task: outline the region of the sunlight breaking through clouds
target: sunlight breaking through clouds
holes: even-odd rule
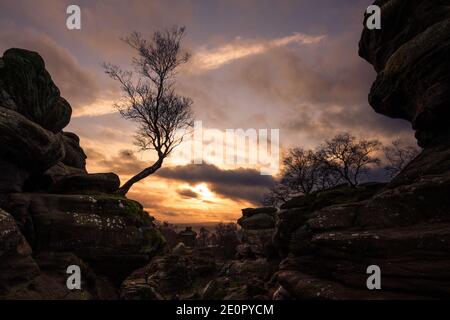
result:
[[[326,37],[325,35],[313,36],[301,33],[294,33],[292,35],[267,41],[254,41],[244,40],[238,36],[233,42],[214,49],[201,48],[193,57],[193,70],[202,72],[217,69],[236,60],[263,53],[274,48],[287,46],[287,45],[296,43],[297,44],[310,45],[319,43]]]

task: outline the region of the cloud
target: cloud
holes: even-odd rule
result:
[[[228,198],[235,200],[242,200],[257,203],[260,201],[262,195],[274,182],[273,176],[261,176],[259,171],[254,169],[240,168],[232,170],[223,169],[211,164],[203,164],[199,165],[193,164],[162,168],[155,173],[156,176],[164,178],[182,181],[191,184],[206,183],[211,191]]]
[[[177,190],[177,193],[184,198],[192,199],[191,198],[197,199],[199,196],[196,192],[190,189],[180,189],[182,190]]]
[[[88,161],[94,163],[96,167],[104,168],[119,175],[129,176],[134,175],[141,171],[148,166],[148,163],[142,160],[138,159],[134,152],[131,150],[124,149],[119,151],[118,153],[110,157],[108,157],[104,154],[92,148],[85,148],[85,152],[87,156]]]
[[[206,71],[213,70],[237,60],[264,53],[271,49],[286,46],[292,43],[309,45],[318,43],[324,39],[325,35],[316,36],[312,36],[301,33],[294,33],[292,35],[267,41],[244,40],[238,37],[232,42],[214,49],[201,48],[194,54],[192,63],[195,71]]]

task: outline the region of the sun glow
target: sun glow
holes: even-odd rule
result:
[[[205,183],[201,183],[196,185],[192,188],[194,192],[195,192],[199,195],[202,200],[211,200],[215,199],[214,194],[208,187]]]

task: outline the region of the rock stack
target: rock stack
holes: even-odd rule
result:
[[[86,170],[86,156],[79,144],[79,138],[73,133],[61,131],[70,122],[71,106],[61,95],[47,71],[43,60],[38,53],[20,49],[8,49],[0,60],[0,167],[0,250],[0,298],[74,298],[78,299],[115,297],[115,288],[129,273],[145,264],[162,247],[163,239],[154,226],[152,220],[139,203],[114,194],[120,183],[118,176],[112,173],[89,174]],[[82,290],[71,291],[66,288],[66,270],[69,265],[79,265],[82,271]]]
[[[270,249],[269,246],[271,244],[272,238],[275,228],[275,216],[277,209],[270,207],[263,207],[261,208],[248,208],[242,210],[242,216],[238,221],[238,223],[241,227],[241,243],[237,248],[237,253],[240,258],[250,258],[263,257],[268,255]]]
[[[400,0],[381,0],[374,3],[382,9],[382,30],[364,30],[360,42],[360,55],[373,65],[378,74],[369,96],[370,103],[376,111],[391,117],[406,119],[413,124],[419,144],[425,149],[392,182],[366,199],[348,200],[343,203],[317,208],[306,208],[298,203],[280,214],[280,224],[275,239],[288,239],[292,246],[281,253],[290,255],[282,262],[276,277],[284,292],[295,298],[348,299],[383,299],[450,298],[450,185],[450,107],[450,1]],[[368,276],[367,267],[371,265],[378,265],[381,271],[381,290],[368,290],[366,283]],[[297,218],[292,218],[296,209]]]

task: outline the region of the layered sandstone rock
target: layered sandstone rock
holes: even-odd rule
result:
[[[439,144],[449,139],[449,120],[450,80],[449,76],[450,68],[450,62],[448,58],[450,54],[450,1],[396,0],[379,0],[374,3],[382,8],[382,31],[364,29],[362,34],[359,51],[360,55],[373,65],[378,74],[377,78],[372,87],[369,97],[369,102],[376,111],[391,117],[406,119],[411,122],[414,129],[420,145],[424,147]]]
[[[164,246],[164,240],[153,224],[153,218],[147,214],[139,203],[114,194],[120,183],[118,176],[112,173],[89,174],[86,170],[86,157],[77,134],[61,131],[70,121],[71,107],[64,99],[45,68],[44,60],[37,53],[20,49],[9,49],[0,60],[0,197],[0,215],[0,299],[101,299],[116,298],[121,281],[134,270],[146,264]],[[81,266],[83,283],[81,291],[71,291],[66,288],[67,267],[73,264]]]
[[[373,64],[378,74],[368,99],[376,111],[391,117],[402,118],[411,122],[419,143],[425,149],[392,182],[371,196],[355,199],[348,199],[317,207],[309,205],[308,201],[292,203],[281,213],[276,238],[280,244],[288,238],[290,246],[280,252],[287,256],[276,274],[276,278],[282,289],[292,297],[299,299],[406,299],[450,297],[450,200],[450,137],[449,133],[450,67],[448,60],[450,44],[450,1],[437,1],[384,0],[374,2],[382,8],[382,30],[364,30],[360,44],[360,55]],[[367,275],[366,270],[369,265],[377,265],[381,268],[382,290],[368,290],[366,286]]]
[[[241,236],[241,241],[237,248],[238,256],[244,258],[253,258],[266,256],[270,250],[269,246],[271,243],[276,221],[275,216],[277,209],[270,207],[265,207],[261,208],[251,208],[243,209],[242,212],[243,216],[237,221],[241,228],[240,232]]]

